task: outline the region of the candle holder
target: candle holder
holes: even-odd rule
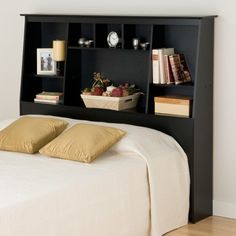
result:
[[[86,40],[86,38],[82,37],[83,38],[79,38],[78,43],[80,47],[84,47]]]
[[[132,43],[134,50],[137,50],[139,45],[139,38],[133,38]]]
[[[56,63],[56,74],[58,75],[62,75],[64,73],[64,69],[65,53],[65,40],[54,40],[53,43],[53,59]]]

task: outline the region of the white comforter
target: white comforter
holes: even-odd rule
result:
[[[188,165],[186,156],[174,139],[160,132],[151,129],[122,124],[99,123],[105,125],[118,127],[126,131],[127,135],[117,144],[91,164],[87,164],[45,157],[39,154],[30,155],[0,151],[0,236],[128,236],[158,236],[186,224],[188,220],[189,196],[189,178]],[[0,122],[0,129],[9,124],[12,120]],[[68,119],[71,125],[77,122],[87,122]]]

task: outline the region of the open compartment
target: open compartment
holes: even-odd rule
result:
[[[116,47],[117,48],[122,48],[122,24],[96,24],[96,25],[95,44],[97,48],[109,48],[109,45],[107,40],[108,36],[109,33],[113,31],[117,33],[119,38],[119,42]]]
[[[116,86],[126,83],[134,84],[145,94],[140,96],[137,108],[138,111],[144,112],[147,94],[146,95],[147,87],[147,73],[149,66],[149,54],[138,53],[130,51],[123,50],[119,50],[118,49],[114,57],[114,50],[81,50],[79,53],[81,58],[81,62],[75,70],[81,72],[80,77],[80,81],[76,90],[79,94],[81,90],[92,86],[93,82],[93,72],[100,72]]]
[[[183,53],[185,57],[186,62],[191,75],[192,81],[194,81],[195,77],[196,66],[198,46],[198,37],[199,27],[195,25],[154,25],[153,30],[152,48],[154,49],[165,48],[174,48],[176,54],[177,53]]]
[[[152,27],[151,25],[131,24],[125,24],[124,27],[124,48],[129,49],[142,49],[146,49],[146,50],[150,48],[151,38],[151,31]],[[136,39],[138,40],[138,44],[137,48],[133,45],[133,40]],[[142,48],[142,44],[145,44],[146,42],[146,48]]]
[[[70,23],[69,26],[69,30],[68,45],[71,46],[88,46],[85,44],[83,45],[79,43],[80,39],[84,39],[84,41],[92,40],[91,45],[90,43],[89,47],[94,47],[94,33],[95,31],[94,26],[95,28],[94,24],[84,23]]]

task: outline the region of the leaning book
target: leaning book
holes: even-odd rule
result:
[[[179,84],[189,82],[191,81],[191,76],[185,59],[184,54],[171,54],[173,55],[169,55],[169,60],[171,67],[175,83],[175,84]]]

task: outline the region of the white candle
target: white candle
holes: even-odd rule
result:
[[[56,61],[64,61],[65,59],[65,41],[63,40],[53,40],[53,60]]]

